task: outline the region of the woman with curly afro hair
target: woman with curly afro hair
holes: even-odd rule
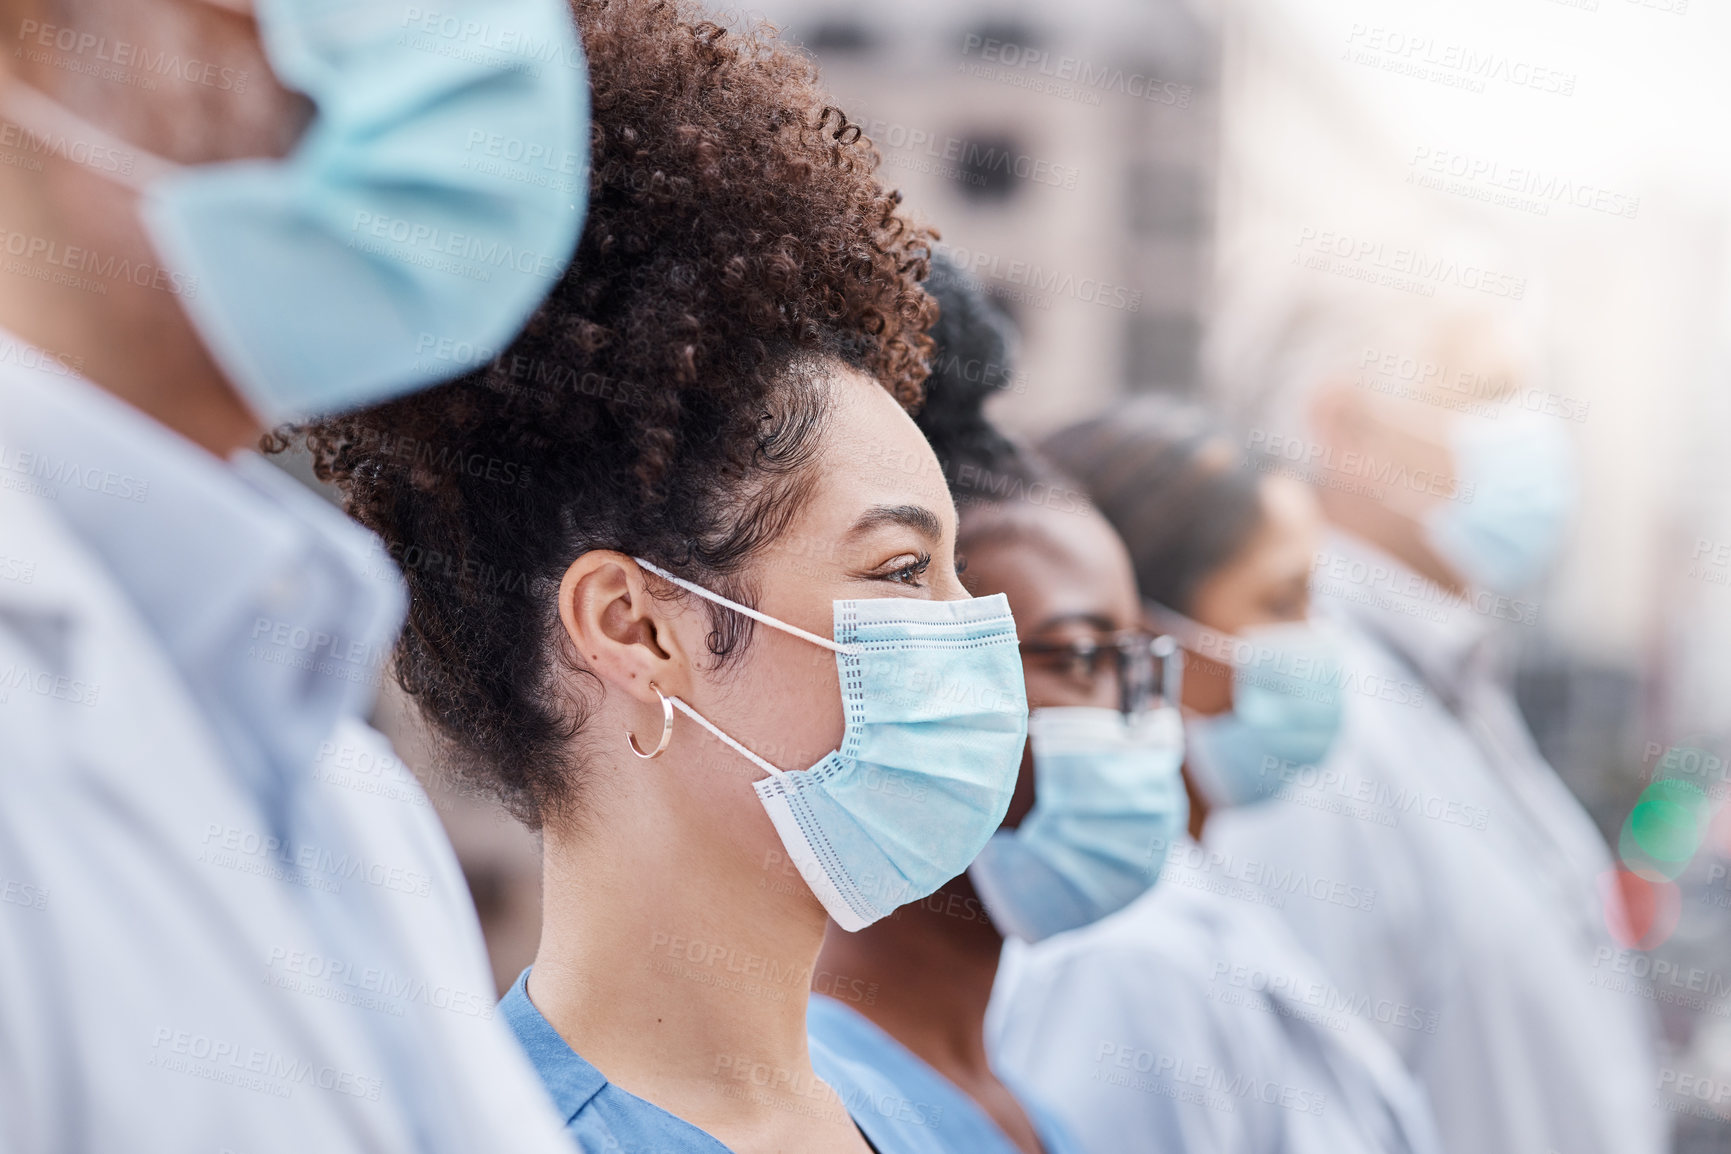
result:
[[[412,606],[393,664],[453,771],[490,790],[544,839],[544,927],[536,959],[501,1003],[583,1150],[905,1152],[939,1150],[918,1103],[900,1102],[878,1074],[807,1043],[808,989],[854,989],[849,976],[813,972],[829,915],[855,929],[959,873],[1002,818],[1016,775],[1026,717],[1012,621],[1001,599],[968,600],[954,567],[955,511],[938,463],[906,411],[919,403],[936,308],[922,287],[932,239],[876,180],[877,151],[817,89],[814,65],[759,24],[724,29],[685,0],[577,0],[574,7],[589,59],[593,117],[588,220],[570,268],[514,344],[445,386],[299,430],[353,515],[380,535],[404,571]],[[433,357],[472,358],[428,335]]]

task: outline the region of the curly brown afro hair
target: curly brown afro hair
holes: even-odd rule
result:
[[[826,363],[865,372],[909,408],[918,404],[936,307],[923,289],[933,235],[902,215],[899,194],[876,181],[877,149],[818,90],[815,65],[760,24],[724,29],[686,0],[575,0],[593,94],[588,218],[570,268],[512,346],[470,375],[408,397],[287,433],[308,443],[320,476],[338,485],[350,513],[381,536],[404,572],[412,600],[393,668],[443,744],[447,767],[493,793],[532,827],[569,808],[581,784],[571,753],[590,706],[557,689],[561,669],[582,671],[558,623],[556,589],[571,560],[591,548],[623,550],[750,603],[743,571],[752,555],[783,529],[805,495],[827,408]],[[708,646],[719,663],[746,642],[750,622],[717,609]]]

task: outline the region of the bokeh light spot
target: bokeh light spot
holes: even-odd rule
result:
[[[1629,869],[1613,868],[1599,874],[1599,886],[1606,926],[1614,940],[1624,948],[1650,950],[1664,943],[1676,929],[1680,917],[1682,901],[1679,886],[1664,877],[1643,876]]]

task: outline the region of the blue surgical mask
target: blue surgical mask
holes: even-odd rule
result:
[[[1458,496],[1435,507],[1423,522],[1430,547],[1464,579],[1496,593],[1517,594],[1543,576],[1562,546],[1579,497],[1576,464],[1571,442],[1556,420],[1518,410],[1501,414],[1497,420],[1465,419],[1458,421],[1453,436],[1453,452],[1460,483]]]
[[[118,140],[22,82],[6,84],[3,112],[36,136],[106,146],[128,163],[90,169],[141,192],[139,212],[182,305],[215,361],[261,420],[270,425],[360,407],[469,371],[490,360],[554,286],[576,242],[586,200],[588,88],[583,59],[564,0],[444,0],[436,12],[350,0],[259,0],[257,12],[263,46],[278,80],[313,100],[318,112],[289,156],[183,166]]]
[[[837,926],[855,932],[909,902],[921,899],[964,871],[1002,821],[1014,789],[1029,719],[1014,622],[1004,595],[953,601],[890,598],[835,601],[833,640],[809,633],[637,559],[639,565],[695,594],[836,653],[845,725],[841,746],[804,771],[785,772],[745,747],[677,697],[674,706],[769,775],[753,785],[790,859]]]
[[[998,930],[1030,942],[1092,923],[1128,905],[1155,884],[1169,847],[1188,821],[1188,804],[1179,769],[1183,756],[1183,731],[1176,708],[1155,708],[1128,719],[1116,709],[1060,707],[1033,710],[1028,721],[1034,764],[1035,805],[1017,828],[998,830],[969,868],[969,876]]]
[[[1342,669],[1338,645],[1328,630],[1306,621],[1253,627],[1238,634],[1226,634],[1207,628],[1163,606],[1149,604],[1149,612],[1191,652],[1232,668],[1232,709],[1215,716],[1194,716],[1186,720],[1187,762],[1197,787],[1216,805],[1248,804],[1271,796],[1294,766],[1318,764],[1333,744],[1342,716]]]

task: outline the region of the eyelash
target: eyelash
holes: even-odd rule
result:
[[[915,562],[889,571],[881,575],[886,580],[896,580],[918,587],[919,583],[917,579],[925,574],[932,560],[930,554],[921,553]],[[903,580],[905,576],[912,580]]]

